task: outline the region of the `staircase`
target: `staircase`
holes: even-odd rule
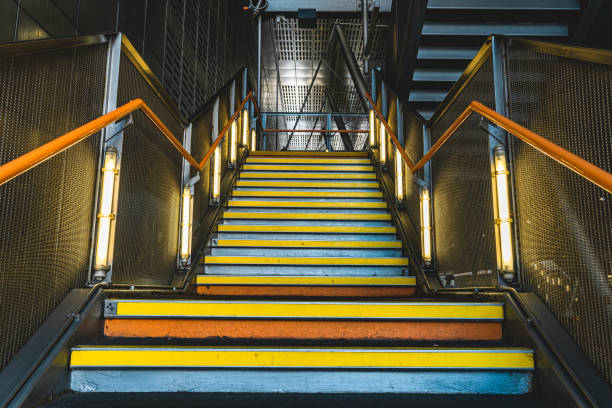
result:
[[[576,25],[581,11],[580,0],[429,0],[422,29],[413,81],[409,99],[424,118],[429,119],[446,96],[451,87],[459,78],[488,36],[494,34],[541,39],[546,41],[563,42],[569,39],[572,25]]]
[[[504,305],[498,302],[440,302],[410,298],[415,292],[415,278],[408,275],[408,265],[367,153],[254,152],[247,158],[216,233],[208,247],[194,297],[179,299],[105,299],[105,338],[92,345],[75,346],[71,353],[71,390],[81,393],[158,393],[181,392],[262,394],[267,393],[318,393],[442,395],[476,394],[523,395],[532,390],[534,362],[531,349],[505,346],[503,333]]]

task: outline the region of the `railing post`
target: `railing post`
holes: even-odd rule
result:
[[[327,151],[331,152],[332,151],[332,147],[330,137],[331,139],[331,133],[327,132],[329,133],[325,133],[325,139],[326,143]],[[326,129],[331,131],[332,127],[332,117],[330,113],[329,112],[326,116]]]
[[[497,263],[498,271],[506,281],[514,281],[517,268],[516,222],[512,220],[514,212],[513,200],[514,194],[508,183],[512,179],[510,171],[511,162],[508,158],[508,137],[505,131],[495,126],[489,126],[489,146],[492,183],[493,202],[495,222]],[[508,104],[506,66],[506,53],[504,39],[497,36],[492,36],[492,55],[495,101],[495,111],[504,116],[508,117]]]
[[[116,212],[119,187],[119,174],[121,166],[123,134],[122,130],[117,131],[114,126],[107,126],[101,132],[101,142],[98,166],[94,213],[92,229],[90,257],[90,282],[98,282],[102,281],[111,282],[112,276],[112,266],[116,220],[114,216]],[[105,86],[105,91],[102,114],[109,113],[117,108],[117,100],[122,41],[122,33],[117,33],[110,38],[108,48],[106,65]],[[112,191],[105,193],[113,195],[109,197],[102,197],[104,167],[106,160],[107,153],[114,155],[113,171],[115,175]],[[110,214],[101,214],[102,206],[101,201],[110,198],[110,202],[106,201],[105,206],[110,205]],[[102,225],[104,217],[108,217],[108,225]]]

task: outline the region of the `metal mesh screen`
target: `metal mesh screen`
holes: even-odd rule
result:
[[[72,288],[83,287],[88,275],[97,169],[100,146],[100,135],[96,134],[0,187],[0,311],[0,370],[7,363]],[[107,45],[97,45],[25,56],[0,58],[0,163],[5,163],[101,115],[104,92],[104,83]]]
[[[612,292],[608,278],[612,273],[612,202],[609,194],[527,145],[515,139],[512,144],[513,168],[518,218],[521,278],[524,287],[538,294],[608,380],[612,384]],[[510,118],[607,171],[612,171],[612,67],[576,61],[513,47],[509,49],[509,86],[511,102]]]
[[[496,284],[496,256],[490,161],[489,162],[488,136],[479,127],[479,117],[475,115],[467,120],[434,157],[432,161],[433,205],[436,267],[440,276],[453,275],[457,286],[488,286]],[[443,116],[431,129],[431,143],[435,143],[472,100],[477,100],[490,107],[494,107],[494,92],[492,62],[490,57],[463,90]]]
[[[135,113],[134,124],[124,131],[115,237],[112,278],[114,283],[145,284],[169,284],[176,269],[181,188],[182,157],[156,127],[141,113]],[[182,142],[183,134],[183,127],[125,54],[121,55],[117,105],[123,104],[135,98],[142,98],[177,138]]]

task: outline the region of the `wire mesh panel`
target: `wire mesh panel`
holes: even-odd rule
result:
[[[91,244],[90,240],[93,217],[96,180],[100,146],[100,135],[96,134],[0,187],[0,311],[0,370],[10,359],[72,288],[83,287],[87,279]],[[10,161],[101,115],[104,93],[104,83],[107,45],[103,44],[24,56],[0,58],[0,165]]]
[[[145,284],[169,284],[176,269],[181,188],[182,157],[150,120],[141,113],[135,113],[134,124],[124,131],[116,224],[112,279],[114,283]],[[177,138],[182,142],[183,134],[183,127],[126,55],[122,54],[120,65],[118,106],[136,98],[142,98]]]
[[[524,287],[538,294],[608,380],[612,384],[612,292],[608,278],[612,273],[612,198],[609,194],[522,142],[515,139],[512,144],[513,167],[518,218],[521,278]],[[607,171],[612,171],[612,67],[566,59],[512,46],[509,50],[509,85],[511,104],[510,117],[524,126]]]
[[[420,191],[419,187],[415,182],[415,177],[423,178],[423,171],[418,171],[414,176],[404,162],[405,206],[410,224],[408,229],[410,242],[415,253],[420,253],[421,244],[420,229]],[[404,149],[411,161],[415,164],[423,155],[423,125],[417,118],[414,113],[411,112],[402,104],[403,116]]]
[[[436,267],[440,276],[453,275],[457,286],[488,286],[496,283],[496,257],[491,175],[487,134],[479,128],[479,116],[473,115],[458,130],[432,159],[433,206]],[[432,144],[436,142],[467,106],[475,99],[490,107],[494,107],[494,97],[492,63],[490,57],[482,66],[445,113],[431,130]]]

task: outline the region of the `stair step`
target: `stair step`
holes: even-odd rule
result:
[[[211,246],[209,255],[214,256],[249,256],[272,257],[346,257],[356,257],[360,258],[367,257],[372,257],[376,258],[401,257],[403,254],[401,248],[394,249],[368,248],[303,248],[287,247],[283,248],[271,247],[262,247],[255,243],[252,247],[241,247],[215,246],[213,240],[213,245]]]
[[[376,182],[310,182],[294,181],[290,182],[284,181],[261,181],[237,180],[236,185],[238,187],[259,187],[282,188],[327,188],[366,189],[377,189],[381,186]]]
[[[361,164],[368,165],[372,163],[369,158],[314,158],[292,157],[256,157],[250,156],[246,158],[246,163],[283,164],[356,164]]]
[[[240,178],[274,179],[327,179],[325,180],[333,179],[367,179],[376,180],[376,173],[340,173],[328,172],[324,173],[304,172],[299,173],[299,172],[254,172],[242,171],[240,174]]]
[[[274,348],[250,347],[159,347],[82,346],[71,349],[71,390],[79,392],[245,392],[253,393],[272,392],[318,393],[322,392],[369,393],[409,393],[524,394],[530,391],[534,366],[532,350],[520,348],[490,349],[486,348]]]
[[[366,192],[328,191],[299,191],[277,190],[258,191],[256,190],[234,190],[231,196],[240,197],[327,197],[334,198],[332,197],[345,198],[382,198],[383,194],[379,191],[375,192]]]
[[[402,248],[401,241],[353,241],[299,240],[260,240],[238,239],[218,239],[213,243],[217,246],[240,247],[269,247],[292,248],[367,248],[371,249],[382,248]]]
[[[318,340],[351,341],[359,340],[464,341],[499,341],[502,335],[503,304],[499,303],[368,302],[223,301],[161,300],[105,300],[105,337],[208,339],[215,338],[285,340]]]
[[[368,227],[361,226],[357,227],[345,226],[319,226],[297,225],[242,225],[218,224],[218,232],[258,232],[281,233],[319,233],[323,234],[327,233],[346,234],[356,233],[361,234],[396,234],[396,227],[391,226],[377,227]]]
[[[361,165],[315,165],[317,164],[309,165],[276,165],[254,164],[245,164],[242,168],[246,171],[277,171],[281,172],[292,171],[323,171],[346,172],[373,172],[373,168],[371,165],[367,166]]]
[[[387,213],[382,213],[378,214],[374,213],[302,213],[262,212],[249,212],[227,211],[223,213],[222,218],[227,219],[274,219],[297,220],[345,220],[374,221],[391,221],[391,215]]]
[[[388,258],[352,258],[348,257],[344,258],[338,257],[275,257],[237,256],[205,256],[204,263],[208,265],[216,264],[235,265],[298,265],[302,266],[311,265],[334,265],[345,266],[349,265],[362,266],[408,266],[409,262],[407,258],[394,257]]]
[[[250,157],[266,156],[279,157],[321,157],[321,156],[329,158],[332,157],[368,157],[368,152],[366,151],[338,152],[340,151],[328,152],[306,151],[254,151],[250,153]]]
[[[234,199],[228,201],[227,205],[230,207],[270,207],[309,208],[379,208],[383,209],[387,208],[386,202],[348,201],[290,201],[268,200],[238,200]]]
[[[415,293],[416,278],[412,276],[391,277],[383,276],[289,276],[278,276],[250,275],[248,273],[243,276],[211,275],[197,275],[196,280],[196,290],[198,294],[205,295],[230,296],[263,296],[346,297],[402,297],[411,296]]]

